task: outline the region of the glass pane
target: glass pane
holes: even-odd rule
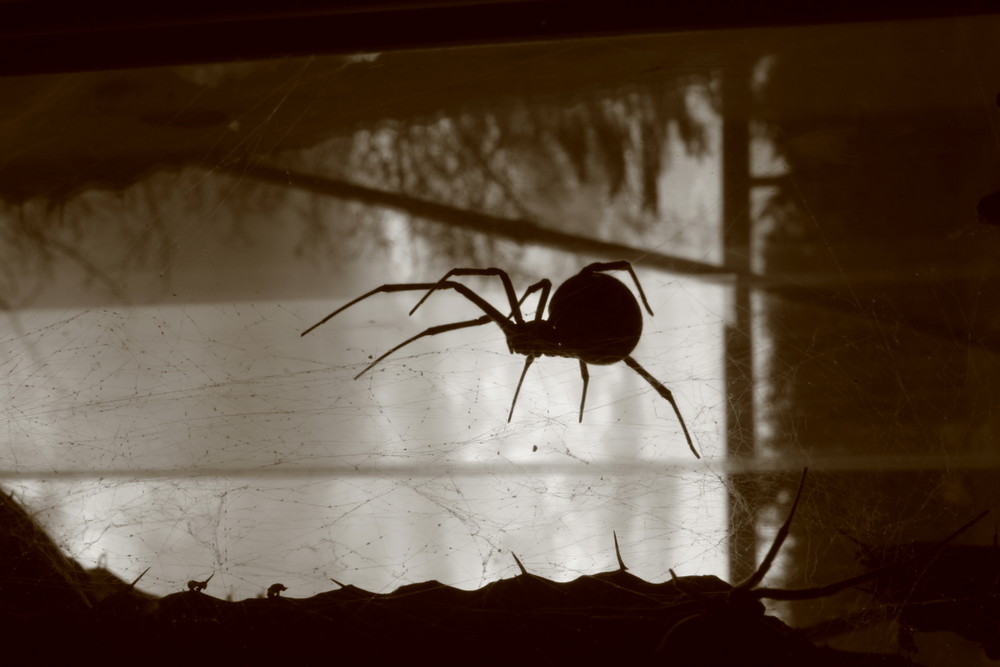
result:
[[[651,581],[710,573],[735,584],[755,573],[790,508],[804,467],[810,468],[790,534],[762,585],[789,589],[825,585],[901,558],[910,542],[934,544],[995,503],[996,264],[1000,61],[993,55],[998,19],[973,18],[684,33],[2,78],[0,206],[6,442],[0,452],[0,481],[83,566],[108,569],[160,596],[212,576],[208,594],[252,598],[280,580],[291,597],[308,597],[347,583],[378,593],[431,579],[470,590],[526,569],[557,581],[616,568],[615,536],[631,572]],[[970,598],[948,573],[934,590],[915,579],[880,579],[811,601],[770,601],[769,611],[836,648],[911,654],[926,664],[976,664],[994,649],[995,632],[955,626],[958,612],[935,604]],[[993,595],[995,528],[987,518],[936,551],[926,568],[957,568]],[[574,298],[575,275],[611,291]],[[502,269],[457,276],[419,302],[451,269]],[[384,284],[396,286],[339,309]]]

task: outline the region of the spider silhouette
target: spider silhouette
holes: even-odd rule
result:
[[[589,379],[588,364],[607,365],[623,361],[651,385],[673,408],[692,453],[699,458],[681,414],[671,392],[629,355],[642,337],[642,312],[635,297],[625,284],[602,272],[618,270],[629,271],[648,314],[653,314],[633,268],[628,261],[618,261],[590,264],[557,288],[550,299],[551,281],[543,279],[529,286],[518,301],[509,274],[498,268],[454,268],[436,283],[386,284],[372,290],[342,306],[303,332],[304,336],[346,309],[377,293],[427,290],[410,312],[411,316],[434,291],[445,289],[455,290],[486,313],[479,318],[431,327],[394,347],[376,359],[358,374],[358,378],[394,352],[420,338],[493,322],[504,332],[510,352],[527,356],[508,415],[509,423],[527,370],[538,356],[573,357],[579,361],[583,385],[579,415],[582,422]],[[501,280],[512,314],[506,316],[466,285],[449,279],[457,276],[495,276]],[[526,320],[520,306],[533,292],[541,292],[533,319]],[[543,317],[547,304],[549,312],[548,320]]]

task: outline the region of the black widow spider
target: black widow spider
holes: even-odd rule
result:
[[[486,314],[478,318],[429,328],[394,347],[375,360],[357,375],[355,380],[394,352],[420,338],[450,331],[494,322],[504,331],[510,352],[525,355],[526,359],[508,415],[510,421],[525,375],[535,359],[542,355],[575,358],[579,360],[583,384],[579,418],[582,422],[589,376],[587,364],[606,365],[623,361],[651,385],[673,408],[692,453],[699,459],[682,416],[670,390],[652,376],[629,355],[640,339],[643,324],[641,310],[632,292],[620,281],[601,272],[626,269],[635,283],[646,310],[653,314],[633,268],[627,260],[590,264],[557,288],[550,301],[551,281],[543,279],[529,286],[518,301],[509,274],[498,268],[455,268],[436,283],[387,284],[372,290],[342,306],[303,332],[304,336],[349,307],[377,293],[419,290],[428,290],[410,312],[410,316],[435,290],[453,289],[477,306]],[[511,309],[511,316],[506,316],[467,286],[448,279],[454,276],[497,276],[501,281]],[[528,297],[537,290],[540,294],[534,320],[525,320],[520,307]],[[545,305],[549,305],[549,319],[543,319]]]

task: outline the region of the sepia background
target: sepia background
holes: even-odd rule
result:
[[[997,501],[1000,230],[976,205],[1000,186],[999,18],[970,18],[658,34],[0,78],[0,334],[5,392],[0,485],[33,512],[70,556],[130,580],[149,567],[140,587],[162,596],[213,574],[208,594],[240,599],[282,581],[289,597],[307,597],[346,582],[378,593],[430,579],[470,589],[518,572],[512,553],[533,573],[560,580],[617,567],[613,534],[631,571],[653,582],[677,575],[714,574],[734,583],[752,573],[786,515],[803,467],[811,471],[790,538],[765,584],[792,588],[826,584],[864,571],[860,547],[938,540]],[[581,376],[575,359],[541,357],[528,372],[511,422],[506,417],[523,363],[493,324],[423,338],[353,379],[372,359],[428,327],[474,318],[482,313],[455,293],[437,293],[411,317],[419,292],[376,294],[303,337],[299,334],[341,305],[381,284],[435,281],[454,267],[498,267],[508,271],[518,292],[544,277],[558,285],[594,261],[630,260],[653,307],[633,357],[673,392],[702,460],[693,458],[670,404],[625,364],[591,367],[587,409],[578,423]],[[773,611],[796,627],[867,613],[827,640],[839,647],[898,651],[897,624],[876,595],[856,589],[821,601],[776,604]],[[920,659],[929,664],[987,664],[979,642],[927,631],[914,637]],[[960,544],[993,545],[996,521],[991,516],[957,538]],[[498,280],[461,279],[501,310],[507,306]]]

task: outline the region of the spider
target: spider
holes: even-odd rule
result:
[[[550,301],[551,281],[543,279],[529,286],[518,301],[509,275],[499,268],[456,268],[449,271],[436,283],[386,284],[372,290],[342,306],[303,332],[304,336],[354,304],[378,293],[427,290],[410,312],[411,316],[434,291],[445,289],[455,290],[486,313],[479,318],[431,327],[394,347],[372,362],[354,378],[358,378],[394,352],[420,338],[493,322],[505,333],[509,352],[526,356],[508,416],[510,422],[525,375],[536,358],[542,355],[575,358],[579,361],[583,385],[579,415],[582,422],[589,379],[588,364],[607,365],[623,361],[653,387],[673,407],[691,452],[699,458],[682,416],[671,392],[629,355],[640,340],[642,329],[642,312],[635,297],[625,284],[603,272],[619,270],[629,271],[648,314],[653,314],[636,274],[628,260],[589,264],[557,288]],[[458,276],[495,276],[501,280],[512,314],[506,316],[467,286],[449,279]],[[533,292],[541,292],[533,318],[527,321],[520,307]],[[549,309],[549,319],[542,317],[547,304]]]

